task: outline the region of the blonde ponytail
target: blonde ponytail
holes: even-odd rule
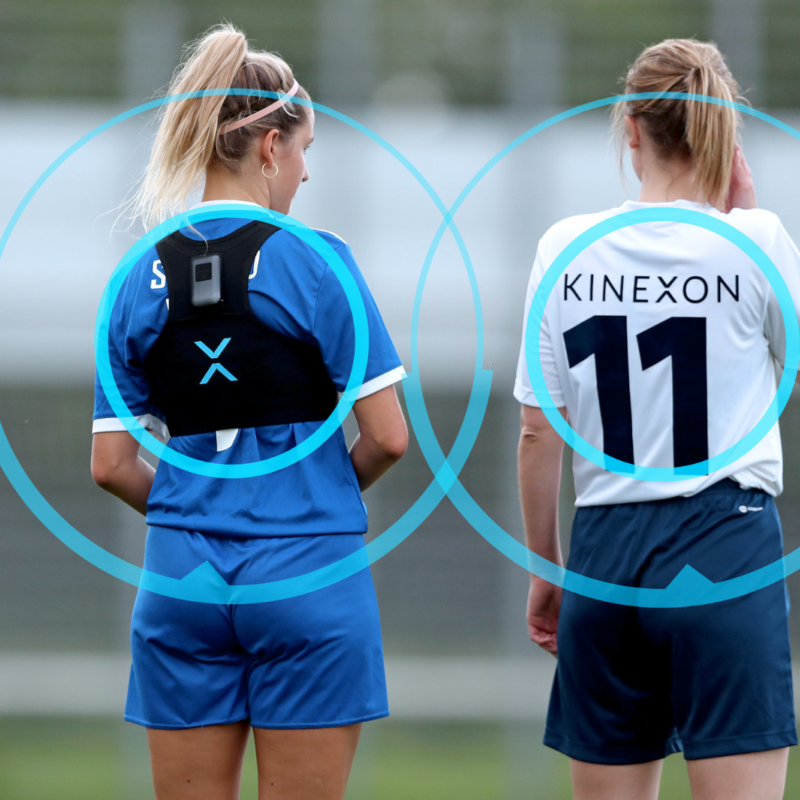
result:
[[[728,106],[696,101],[669,99],[649,99],[616,104],[614,112],[618,141],[621,147],[626,135],[624,121],[626,115],[639,119],[661,156],[666,159],[678,158],[692,162],[695,167],[695,185],[699,194],[714,206],[722,207],[730,185],[732,165],[740,118],[739,111]],[[625,79],[625,94],[648,92],[679,92],[703,95],[741,103],[745,102],[739,95],[739,88],[717,47],[712,43],[699,42],[693,39],[671,39],[645,49],[630,68]]]
[[[275,100],[269,97],[219,94],[171,102],[165,105],[144,179],[132,202],[133,217],[141,217],[148,229],[176,212],[184,209],[188,195],[203,182],[206,168],[216,159],[235,171],[254,138],[272,128],[277,128],[287,137],[306,119],[305,106],[288,103],[257,121],[220,136],[220,130],[224,125],[264,108]],[[187,47],[184,59],[168,87],[168,95],[215,89],[235,88],[285,93],[295,80],[291,69],[278,55],[261,51],[250,51],[244,34],[231,24],[222,24],[211,29]],[[296,95],[308,99],[308,95],[302,87]]]
[[[696,163],[695,183],[700,194],[708,198],[712,205],[720,205],[728,194],[738,127],[737,111],[730,107],[710,103],[689,101],[686,105],[686,136],[690,151]],[[688,92],[722,99],[734,102],[739,91],[737,86],[732,93],[729,83],[711,63],[703,62],[692,69],[687,81]],[[734,81],[728,72],[729,81]]]

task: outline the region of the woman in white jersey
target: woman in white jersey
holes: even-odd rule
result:
[[[543,373],[552,401],[533,394],[523,341],[514,395],[522,404],[519,477],[527,544],[531,550],[560,565],[557,514],[562,444],[540,407],[551,402],[589,445],[621,461],[648,467],[681,467],[704,461],[736,444],[757,424],[776,392],[775,363],[782,364],[786,348],[783,321],[775,294],[759,268],[725,237],[686,223],[667,221],[636,224],[610,233],[586,248],[561,275],[547,302],[538,339]],[[775,800],[782,797],[789,745],[797,744],[793,707],[785,583],[717,604],[671,609],[641,608],[588,599],[531,576],[527,615],[531,640],[559,657],[544,742],[569,756],[576,800],[656,800],[663,757],[683,749],[695,800]],[[607,470],[574,453],[577,504],[568,568],[578,574],[620,585],[664,590],[687,564],[715,583],[745,574],[782,558],[781,529],[772,499],[782,490],[781,446],[777,425],[745,455],[718,471],[665,482],[640,480]],[[733,109],[701,102],[662,99],[633,101],[615,106],[618,132],[641,182],[640,198],[608,211],[566,219],[553,226],[540,241],[527,294],[526,323],[533,294],[554,258],[580,233],[614,215],[641,208],[683,209],[723,220],[756,241],[782,273],[797,306],[800,295],[800,255],[775,215],[756,208],[750,172],[737,143],[738,115]],[[738,88],[715,45],[689,40],[669,40],[644,50],[626,75],[626,92],[685,92],[737,100]]]
[[[123,285],[111,315],[108,347],[114,380],[130,412],[155,433],[170,428],[169,448],[202,461],[228,465],[261,461],[292,449],[319,428],[349,380],[354,350],[353,316],[338,277],[319,254],[288,228],[220,213],[162,239],[136,263]],[[157,800],[230,800],[238,796],[243,754],[252,729],[255,739],[261,800],[291,798],[342,799],[362,722],[388,715],[377,605],[368,568],[330,586],[271,603],[230,605],[178,600],[147,591],[138,593],[132,621],[132,667],[125,718],[147,728]],[[317,233],[350,271],[364,302],[369,336],[366,374],[353,410],[360,433],[348,452],[341,428],[303,460],[272,473],[241,479],[212,478],[181,470],[162,460],[155,472],[139,455],[139,446],[117,417],[100,382],[96,384],[92,473],[97,483],[145,515],[149,526],[144,563],[149,571],[180,580],[200,569],[231,584],[258,584],[296,578],[340,560],[363,548],[367,519],[361,494],[404,453],[408,436],[393,384],[403,376],[402,366],[348,246],[334,234]],[[188,192],[202,185],[204,208],[233,203],[288,214],[297,189],[309,177],[304,155],[313,138],[314,112],[293,97],[309,98],[284,61],[273,54],[249,50],[243,33],[224,24],[193,43],[170,88],[170,95],[231,87],[283,95],[226,95],[189,98],[166,106],[138,203],[147,223],[154,223],[185,204]]]

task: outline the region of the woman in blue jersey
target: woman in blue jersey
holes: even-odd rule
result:
[[[211,463],[236,464],[261,460],[289,450],[318,428],[348,381],[354,352],[354,329],[349,305],[339,281],[320,255],[288,229],[266,227],[220,213],[220,218],[199,222],[161,241],[138,262],[124,283],[110,320],[109,349],[114,377],[126,405],[145,427],[164,437],[172,424],[171,449]],[[331,586],[287,600],[251,605],[224,605],[176,600],[140,591],[132,617],[132,668],[125,718],[147,728],[157,800],[237,798],[242,760],[251,729],[256,742],[260,798],[342,798],[362,722],[388,715],[378,613],[369,569]],[[161,462],[155,472],[139,455],[139,447],[115,415],[98,381],[91,470],[96,483],[145,515],[149,526],[145,557],[146,569],[179,579],[208,564],[230,585],[277,581],[310,572],[363,548],[368,518],[360,495],[405,453],[408,432],[393,386],[405,372],[347,244],[333,234],[318,232],[348,267],[363,296],[369,328],[369,355],[364,382],[353,408],[359,433],[348,453],[342,429],[299,463],[264,476],[234,480],[202,477]],[[202,185],[204,207],[224,202],[288,213],[297,188],[309,178],[303,154],[313,139],[314,111],[290,99],[307,96],[284,61],[270,53],[251,51],[241,31],[224,24],[195,41],[171,85],[170,94],[227,87],[279,92],[286,97],[225,96],[190,99],[166,105],[136,209],[151,225],[185,204],[187,193]],[[219,302],[240,306],[239,320],[251,333],[245,343],[220,333]],[[244,284],[225,283],[208,295],[215,269],[239,271]],[[295,395],[282,382],[287,363],[299,376]],[[216,407],[197,397],[205,390],[233,399]],[[250,381],[249,405],[231,390]],[[193,254],[191,291],[180,280]],[[181,326],[191,323],[193,334],[181,352]],[[221,253],[217,267],[206,257]]]
[[[549,400],[532,391],[523,341],[514,395],[522,403],[519,478],[527,545],[539,555],[561,564],[557,517],[562,441],[547,422],[542,405],[555,406],[581,437],[599,450],[622,461],[650,467],[689,467],[733,446],[758,423],[776,392],[775,365],[783,366],[786,336],[776,296],[759,268],[727,239],[695,225],[667,220],[633,225],[604,236],[581,253],[559,279],[546,305],[538,341]],[[797,743],[792,694],[786,591],[783,581],[750,594],[716,604],[669,609],[641,608],[588,599],[531,576],[527,615],[531,640],[558,657],[544,743],[570,756],[574,795],[579,800],[656,800],[663,757],[684,750],[694,799],[767,800],[782,797],[789,746]],[[577,507],[567,568],[582,575],[619,585],[664,589],[688,566],[715,583],[748,573],[782,558],[781,530],[773,499],[782,489],[781,447],[777,425],[743,457],[709,475],[700,467],[677,481],[645,481],[607,470],[574,453]],[[540,241],[528,291],[525,315],[545,270],[573,239],[602,220],[636,209],[663,207],[718,218],[746,234],[764,250],[784,277],[797,307],[800,302],[800,255],[775,215],[757,208],[750,173],[737,141],[739,119],[734,109],[700,102],[654,99],[616,105],[618,132],[641,182],[640,198],[609,211],[570,218],[555,224]],[[716,47],[691,40],[669,40],[644,50],[626,75],[626,93],[686,91],[735,101],[739,90]]]

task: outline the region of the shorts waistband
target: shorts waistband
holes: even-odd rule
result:
[[[739,483],[729,478],[725,478],[707,487],[700,492],[698,492],[696,496],[701,494],[722,492],[723,493],[750,491],[761,491],[753,488],[747,489],[742,488]]]
[[[741,487],[739,483],[729,478],[725,478],[711,485],[692,495],[677,495],[672,497],[643,501],[638,501],[606,505],[581,506],[577,507],[576,512],[587,513],[589,509],[606,509],[613,505],[617,506],[660,505],[666,505],[690,503],[699,498],[712,494],[721,494],[734,495],[746,492],[755,492],[761,494],[765,498],[773,499],[761,489],[754,487]]]

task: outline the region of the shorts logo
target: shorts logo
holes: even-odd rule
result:
[[[741,513],[753,512],[762,511],[764,507],[749,507],[744,505],[740,505],[738,509]]]
[[[218,371],[230,381],[238,381],[225,367],[220,364],[214,362],[209,368],[200,382],[201,385],[207,384],[214,373]],[[199,341],[194,343],[211,359],[218,359],[225,348],[231,340],[230,337],[224,339],[214,351],[210,350],[203,342]]]

